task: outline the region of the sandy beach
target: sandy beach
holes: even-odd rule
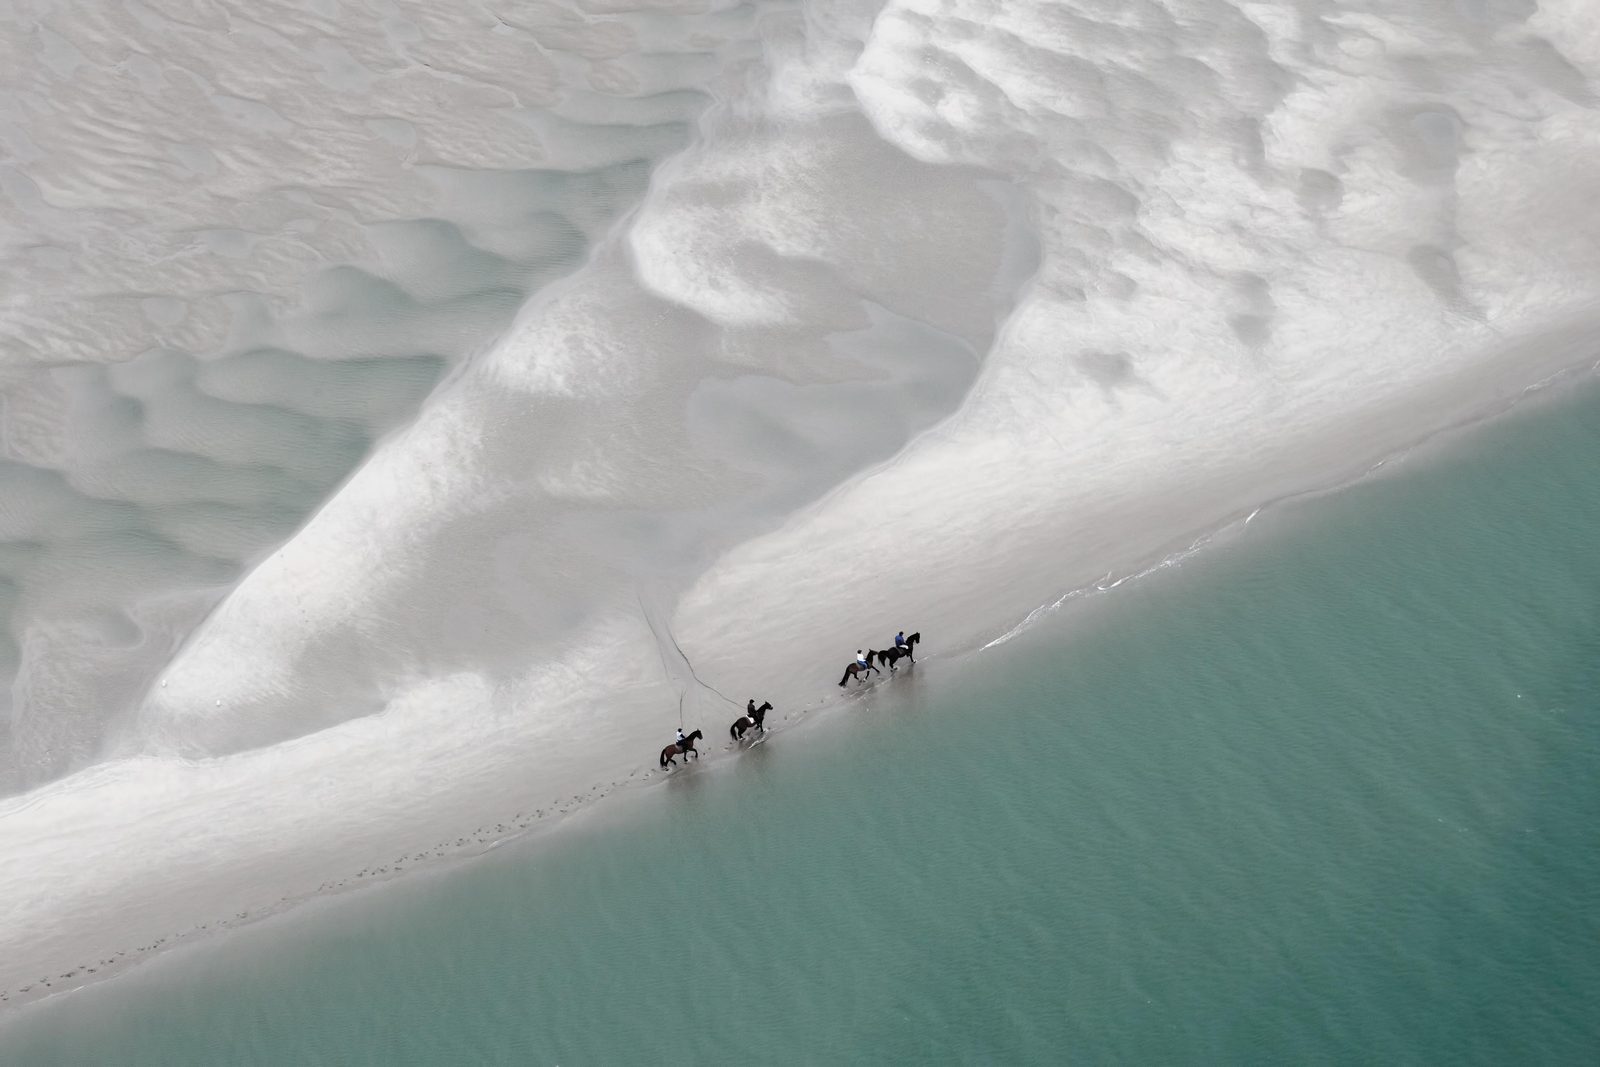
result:
[[[1135,5],[1116,19],[1090,5],[551,5],[502,14],[356,4],[14,16],[4,137],[6,357],[0,364],[0,675],[7,681],[0,830],[0,995],[11,1005],[103,977],[156,950],[326,894],[472,853],[655,776],[654,756],[683,718],[722,756],[727,724],[750,696],[792,719],[839,702],[836,676],[855,648],[919,629],[928,657],[970,654],[1065,595],[1139,572],[1281,498],[1343,484],[1415,445],[1594,367],[1600,224],[1571,210],[1600,175],[1590,96],[1600,84],[1600,21],[1580,3],[1546,4],[1530,16],[1417,12],[1401,2],[1328,12],[1314,27],[1222,2]]]

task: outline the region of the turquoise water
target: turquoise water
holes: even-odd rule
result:
[[[552,840],[509,847],[458,870],[327,903],[164,958],[126,978],[33,1008],[0,1030],[0,1060],[10,1064],[573,1064],[651,1062],[1595,1063],[1600,1053],[1600,390],[1595,384],[1474,432],[1384,478],[1271,512],[1202,557],[1061,614],[1002,647],[958,663],[932,659],[828,721],[789,730],[723,768],[681,775]]]

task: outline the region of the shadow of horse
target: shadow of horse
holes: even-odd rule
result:
[[[675,743],[667,746],[660,752],[660,767],[665,768],[670,765],[676,766],[675,756],[680,753],[684,755],[686,763],[690,754],[697,758],[699,754],[694,743],[697,739],[703,738],[702,730],[696,729],[686,737],[682,744]]]

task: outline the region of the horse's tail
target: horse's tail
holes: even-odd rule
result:
[[[841,687],[845,685],[849,678],[851,673],[848,665],[838,684]]]
[[[738,740],[739,738],[738,727],[742,719],[740,720],[736,720],[730,727],[729,731],[731,740]]]
[[[667,767],[669,759],[669,754],[667,749],[663,749],[660,758],[660,767],[664,769]]]

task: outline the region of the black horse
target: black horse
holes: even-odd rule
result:
[[[686,763],[690,754],[698,758],[698,753],[693,742],[703,737],[702,731],[697,729],[688,735],[682,743],[674,743],[664,748],[660,755],[660,767],[665,768],[670,764],[675,766],[675,756],[680,753],[684,755]]]
[[[736,720],[730,727],[730,736],[732,740],[737,741],[741,739],[746,731],[753,728],[764,734],[764,718],[767,711],[772,710],[771,702],[764,702],[760,707],[756,707],[752,699],[747,706],[747,714]]]
[[[883,654],[871,651],[867,655],[867,666],[862,666],[859,662],[853,661],[848,665],[838,684],[840,687],[844,686],[850,677],[854,676],[859,684],[868,671],[877,672],[878,668],[872,665],[872,658]]]
[[[906,658],[911,664],[915,663],[913,651],[914,647],[920,640],[920,633],[913,633],[907,637],[905,647],[892,647],[888,649],[872,653],[880,663],[887,665],[892,673],[897,670],[896,664],[899,658]]]

